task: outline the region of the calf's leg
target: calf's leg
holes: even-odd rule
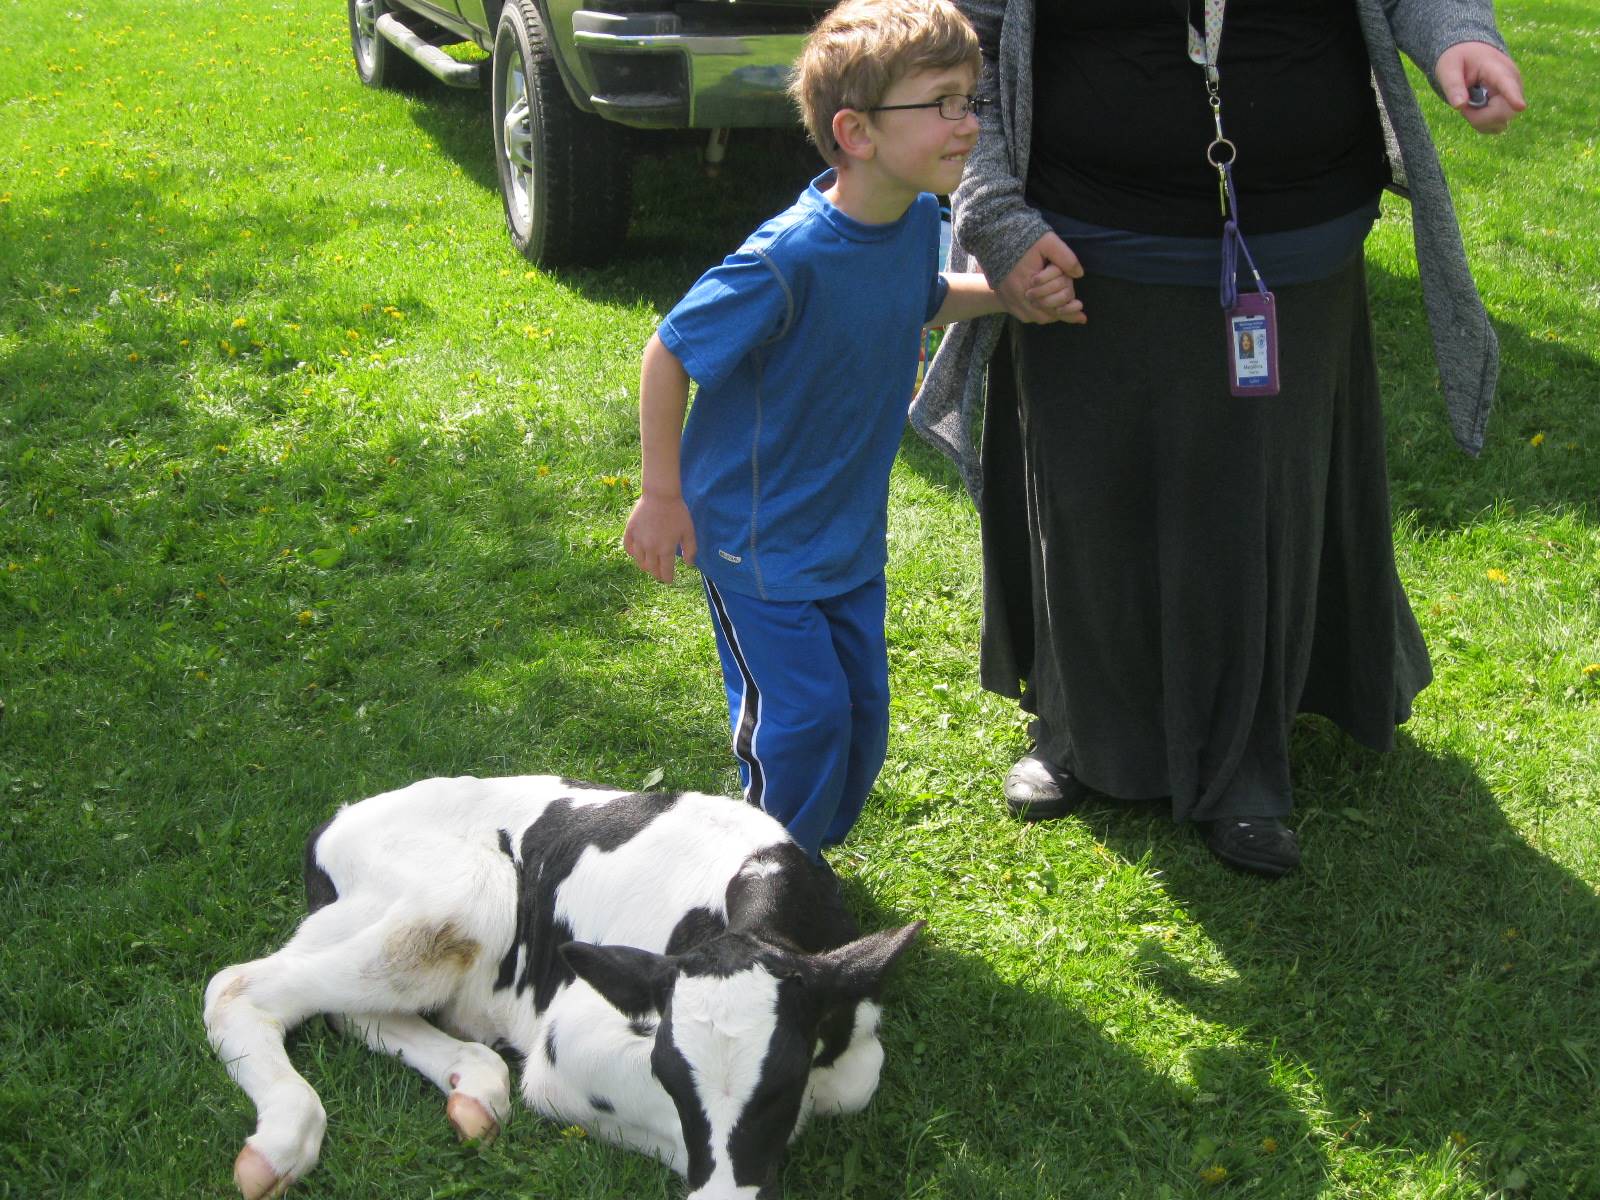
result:
[[[245,1200],[261,1200],[276,1197],[317,1163],[327,1115],[313,1087],[294,1070],[283,1048],[285,1031],[304,1018],[304,1012],[289,1018],[257,1003],[250,991],[264,969],[270,969],[271,958],[227,967],[212,978],[205,994],[205,1019],[209,1039],[233,1079],[246,1093],[257,1111],[257,1127],[235,1160],[234,1179]]]
[[[337,1025],[362,1037],[372,1050],[397,1057],[434,1083],[447,1097],[446,1116],[462,1141],[492,1142],[509,1110],[509,1070],[502,1056],[481,1043],[462,1041],[448,1035],[419,1016],[400,1014],[352,1013],[337,1018]]]
[[[327,1119],[314,1089],[292,1068],[283,1046],[284,1033],[313,1014],[335,1012],[412,1013],[444,1003],[479,955],[479,946],[449,921],[419,919],[413,911],[361,907],[341,901],[311,914],[284,949],[264,959],[225,968],[212,979],[206,990],[205,1015],[208,1037],[233,1078],[249,1096],[257,1112],[257,1127],[235,1161],[235,1180],[246,1200],[276,1197],[316,1164]]]

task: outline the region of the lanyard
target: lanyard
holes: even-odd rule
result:
[[[1212,114],[1215,136],[1206,148],[1206,160],[1218,174],[1219,203],[1224,220],[1221,297],[1224,308],[1231,308],[1237,299],[1237,252],[1242,251],[1260,292],[1266,294],[1267,288],[1239,231],[1237,197],[1232,178],[1232,167],[1237,157],[1236,147],[1225,135],[1222,125],[1219,62],[1226,0],[1204,0],[1204,35],[1186,18],[1187,50],[1190,59],[1203,68],[1209,104]]]

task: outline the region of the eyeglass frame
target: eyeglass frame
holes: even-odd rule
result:
[[[992,98],[980,96],[951,93],[930,102],[911,104],[883,105],[858,110],[867,113],[934,108],[938,110],[942,119],[953,121],[963,120],[968,115],[979,116],[984,107],[994,102]],[[944,113],[944,101],[956,98],[965,102],[965,110],[957,116],[951,117]]]

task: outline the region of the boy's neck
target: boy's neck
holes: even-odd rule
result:
[[[847,216],[864,224],[891,224],[902,217],[916,198],[917,194],[883,179],[871,170],[871,162],[852,162],[835,168],[835,181],[823,194],[827,200]]]

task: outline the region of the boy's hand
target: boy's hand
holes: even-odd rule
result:
[[[1048,263],[1045,267],[1037,273],[1026,291],[1026,297],[1034,306],[1044,311],[1055,313],[1058,320],[1075,323],[1074,317],[1081,319],[1084,303],[1075,296],[1073,280],[1056,263]]]
[[[1053,232],[1046,232],[1022,257],[1003,280],[993,284],[1006,310],[1014,317],[1026,323],[1048,323],[1058,320],[1076,324],[1084,323],[1086,319],[1080,304],[1070,310],[1065,304],[1059,309],[1042,307],[1034,302],[1029,294],[1039,276],[1052,267],[1059,271],[1069,300],[1073,298],[1072,280],[1082,276],[1083,270],[1075,255],[1062,239]]]
[[[623,541],[624,548],[639,568],[665,584],[673,581],[676,555],[680,549],[686,565],[694,565],[696,550],[695,534],[687,507],[681,496],[663,497],[645,493],[637,500],[626,526]]]

